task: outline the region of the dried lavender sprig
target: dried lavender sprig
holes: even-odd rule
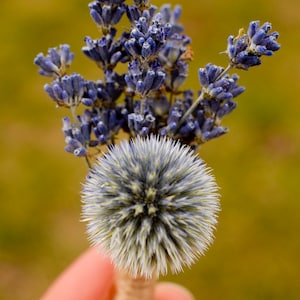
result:
[[[251,67],[262,64],[260,57],[264,55],[269,56],[273,55],[274,52],[280,49],[280,45],[276,41],[279,36],[278,32],[273,32],[269,34],[267,33],[273,28],[269,22],[264,23],[261,27],[259,27],[260,21],[253,21],[249,24],[247,33],[245,33],[244,29],[240,29],[239,35],[237,37],[229,36],[227,49],[225,53],[227,54],[230,62],[226,69],[222,69],[214,79],[209,81],[215,84],[222,80],[227,74],[230,69],[235,68],[247,70]],[[195,110],[198,105],[205,97],[202,92],[189,109],[183,116],[178,125],[179,128],[189,115]],[[205,75],[203,75],[203,69],[199,69],[200,82],[206,89],[205,85],[206,79],[204,79]],[[238,92],[239,94],[244,91],[241,89]],[[212,76],[209,73],[208,76]]]
[[[102,38],[94,40],[86,38],[86,46],[81,50],[103,70],[104,80],[94,82],[82,79],[84,87],[83,92],[70,93],[61,86],[67,68],[62,67],[60,56],[70,57],[62,60],[71,63],[73,56],[66,45],[61,49],[49,50],[49,56],[38,55],[34,62],[41,67],[40,72],[57,79],[50,85],[46,85],[46,90],[50,97],[56,101],[58,105],[72,108],[73,126],[78,132],[82,127],[89,128],[90,136],[84,145],[85,151],[78,151],[89,155],[89,148],[104,144],[114,143],[115,137],[121,128],[132,136],[140,135],[144,136],[152,133],[171,137],[196,148],[200,145],[227,132],[227,128],[222,125],[222,118],[236,108],[236,102],[232,100],[245,90],[237,85],[238,75],[228,75],[229,70],[235,68],[249,69],[263,55],[270,55],[280,47],[277,42],[278,32],[269,33],[271,29],[270,23],[264,23],[261,27],[258,21],[251,22],[246,34],[242,29],[236,38],[230,37],[226,52],[229,59],[229,65],[226,69],[209,64],[204,68],[199,69],[199,79],[202,87],[195,101],[191,90],[180,90],[188,74],[188,64],[193,55],[189,47],[190,38],[182,33],[184,27],[178,22],[182,10],[177,5],[173,11],[169,5],[164,5],[159,9],[142,0],[131,6],[121,1],[98,1],[90,4],[91,11],[108,6],[115,9],[119,5],[126,6],[126,14],[132,25],[129,31],[122,32],[116,40],[116,23],[111,22]],[[78,104],[86,105],[90,113],[89,124],[81,124],[82,116],[76,117]],[[73,154],[78,155],[77,147],[81,145],[83,141],[74,139],[70,148],[70,140],[66,139],[68,150],[74,149]],[[128,73],[118,75],[114,69],[118,64],[128,62]],[[74,78],[81,75],[72,74]]]
[[[210,104],[211,108],[210,112],[206,111],[211,117],[215,118],[216,123],[219,123],[220,119],[224,116],[230,113],[236,106],[231,100],[231,99],[236,97],[245,91],[245,88],[237,85],[237,81],[239,78],[236,74],[230,75],[226,74],[232,67],[230,66],[225,69],[224,68],[208,63],[205,68],[201,68],[198,70],[199,80],[202,86],[202,89],[199,96],[192,105],[188,109],[180,120],[177,126],[177,130],[181,126],[189,115],[195,110],[198,105],[202,102],[207,109]]]
[[[252,21],[249,25],[247,33],[242,29],[240,30],[239,35],[235,37],[231,35],[228,39],[228,44],[226,52],[229,58],[231,66],[237,68],[247,70],[251,67],[261,64],[260,56],[271,56],[276,51],[280,49],[280,45],[278,44],[277,39],[279,36],[278,32],[268,33],[272,28],[271,23],[267,22],[260,26],[260,21]]]
[[[135,34],[133,33],[132,37],[137,37],[137,29],[143,29],[143,19],[148,20],[149,24],[145,24],[144,32],[149,39],[146,44],[152,40],[159,45],[163,46],[166,38],[168,36],[168,32],[172,32],[172,39],[174,40],[173,34],[176,34],[177,46],[187,44],[190,40],[182,38],[179,34],[182,30],[182,26],[178,25],[180,10],[178,6],[175,9],[173,14],[169,5],[166,5],[155,15],[156,8],[152,6],[139,5],[138,10],[141,9],[140,17],[135,22],[132,33],[136,30]],[[112,26],[104,38],[94,42],[90,38],[86,38],[87,46],[83,48],[84,53],[97,62],[105,72],[107,74],[105,70],[109,70],[115,66],[118,60],[123,62],[127,60],[121,46],[125,40],[113,41],[116,31]],[[85,85],[87,89],[81,99],[77,99],[76,103],[81,103],[90,107],[92,115],[90,125],[95,129],[89,132],[95,133],[96,137],[100,138],[98,143],[93,142],[92,145],[96,146],[111,140],[113,134],[107,135],[103,132],[108,131],[102,122],[92,122],[92,120],[99,119],[98,114],[102,115],[102,110],[97,108],[100,103],[110,98],[107,84],[101,87],[97,84],[97,88],[90,88],[91,84],[88,81]],[[154,62],[149,61],[148,70],[145,74],[145,81],[140,79],[134,86],[136,93],[144,97],[156,90],[162,85],[165,76],[159,66],[160,64],[158,60]],[[181,70],[177,76],[176,70],[171,71],[170,79],[168,81],[172,87],[177,88],[182,84],[187,72],[186,67],[181,63]],[[53,95],[51,86],[47,85],[46,89],[49,95],[61,105],[68,107],[63,100],[67,97],[65,93],[59,97]],[[149,115],[145,120],[141,120],[143,124],[141,133],[144,135],[157,129],[149,130]],[[91,4],[90,8],[94,9],[96,4],[97,6],[120,4],[113,1],[97,1]],[[72,114],[75,121],[74,127],[78,129],[77,118],[74,118],[77,105],[72,105]],[[123,107],[121,115],[125,117],[131,115],[126,112],[127,108]],[[126,125],[127,121],[121,123],[126,127],[132,128],[128,118],[128,125]],[[140,111],[143,112],[146,105],[143,100]],[[72,139],[72,144],[78,146],[82,144],[79,140],[74,143]],[[118,126],[110,132],[116,133],[120,127]],[[173,56],[172,60],[174,64],[178,63]],[[66,147],[69,151],[75,147],[68,146]],[[58,86],[59,82],[53,82],[53,85]],[[114,107],[113,102],[106,104]],[[74,149],[74,154],[78,155],[78,151]],[[138,114],[136,120],[141,119]],[[164,29],[163,35],[159,32]],[[118,98],[113,97],[112,102]],[[149,57],[145,54],[146,61]],[[68,138],[66,143],[70,145]],[[89,142],[85,146],[91,146]],[[131,132],[135,135],[140,133]],[[181,53],[185,52],[183,47]],[[139,129],[140,125],[134,127]],[[123,34],[123,39],[127,36]],[[154,53],[150,57],[157,55]],[[98,49],[95,48],[96,42]],[[153,116],[152,120],[157,119]],[[80,154],[85,152],[79,151]],[[173,22],[172,26],[169,25]],[[99,126],[101,130],[98,130]],[[102,137],[107,136],[107,138]]]

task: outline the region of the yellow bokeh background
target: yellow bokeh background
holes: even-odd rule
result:
[[[183,8],[182,22],[185,26],[185,33],[192,37],[194,56],[186,86],[195,91],[199,89],[197,70],[208,62],[226,66],[226,56],[218,53],[226,49],[227,35],[236,33],[240,27],[246,27],[251,20],[271,21],[274,29],[280,32],[281,50],[272,57],[264,57],[262,65],[246,71],[238,71],[241,85],[245,85],[247,89],[238,99],[238,108],[223,123],[231,129],[229,134],[205,144],[199,154],[213,170],[221,187],[222,207],[216,232],[216,240],[205,256],[195,265],[181,274],[162,278],[183,284],[191,290],[197,299],[215,300],[300,299],[300,242],[299,238],[300,220],[299,178],[300,160],[300,2],[296,0],[245,1],[223,0],[174,1],[170,4],[180,4]],[[61,118],[68,112],[63,109],[57,110],[43,90],[43,86],[48,80],[37,75],[37,68],[32,64],[35,55],[59,44],[68,43],[76,56],[71,70],[82,74],[85,78],[95,80],[101,77],[101,71],[80,52],[85,35],[97,38],[99,34],[89,15],[87,5],[90,1],[76,0],[27,0],[1,0],[0,5],[0,84],[1,88],[0,133],[0,299],[38,299],[46,288],[64,268],[89,246],[85,234],[85,225],[80,222],[80,189],[88,170],[83,161],[63,151],[64,143],[61,131]],[[164,2],[152,0],[152,4],[159,6]]]

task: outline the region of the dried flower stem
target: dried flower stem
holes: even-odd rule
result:
[[[144,277],[138,277],[136,278],[132,277],[123,271],[119,271],[117,275],[117,281],[116,279],[117,287],[117,292],[114,300],[153,300],[154,295],[154,291],[155,279],[147,279]]]

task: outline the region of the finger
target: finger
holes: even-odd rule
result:
[[[154,299],[157,300],[194,300],[194,298],[190,291],[183,287],[174,283],[164,282],[162,283],[158,283],[155,288],[155,295]]]
[[[105,257],[94,248],[91,248],[84,253],[63,272],[49,288],[41,299],[42,300],[55,300],[59,299],[70,300],[80,300],[84,299],[93,300],[106,300],[113,284],[114,276],[114,269],[109,259]]]

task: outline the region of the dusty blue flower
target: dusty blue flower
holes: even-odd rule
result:
[[[143,98],[153,92],[159,89],[163,83],[165,79],[165,74],[160,66],[154,62],[149,65],[149,70],[145,69],[141,63],[137,60],[133,60],[129,65],[129,72],[125,75],[125,79],[127,86],[135,91],[139,95]]]
[[[229,36],[228,41],[227,51],[226,52],[229,58],[230,62],[233,67],[247,70],[248,69],[253,66],[260,65],[261,61],[260,57],[264,55],[271,56],[273,52],[279,50],[281,46],[277,43],[277,39],[279,36],[278,32],[268,33],[273,28],[269,22],[264,23],[260,28],[260,21],[252,21],[249,25],[247,33],[244,32],[244,30],[240,30],[238,37]]]
[[[127,16],[130,22],[134,25],[136,21],[137,21],[142,17],[147,18],[145,19],[149,20],[153,17],[157,10],[157,7],[152,5],[148,5],[144,6],[143,5],[141,2],[141,6],[133,5],[128,5],[127,8]]]
[[[82,131],[78,127],[71,123],[70,118],[66,117],[64,118],[63,119],[63,128],[62,128],[65,138],[66,145],[65,148],[66,151],[74,154],[74,155],[79,157],[86,156],[88,151],[86,147],[87,143],[86,137]]]
[[[212,139],[221,136],[229,131],[226,127],[221,126],[221,119],[235,109],[237,105],[232,99],[244,92],[245,88],[238,85],[237,82],[239,78],[236,74],[231,75],[227,74],[228,68],[226,71],[224,68],[208,63],[205,68],[201,68],[198,70],[199,80],[202,86],[198,99],[194,103],[192,98],[188,101],[185,101],[185,105],[180,105],[180,102],[173,106],[169,117],[167,131],[172,132],[174,137],[176,137],[191,145],[199,145]]]
[[[249,25],[247,33],[250,39],[251,43],[249,49],[250,47],[250,52],[251,52],[259,56],[264,55],[270,56],[274,54],[272,53],[280,49],[280,45],[278,44],[277,39],[279,37],[279,33],[277,32],[273,32],[269,34],[269,32],[272,28],[272,27],[271,23],[267,22],[265,22],[261,27],[259,21],[252,21]]]
[[[84,81],[84,93],[82,97],[81,103],[89,107],[92,109],[96,107],[104,107],[114,105],[113,103],[118,99],[124,90],[125,86],[125,82],[124,78],[113,71],[107,70],[105,73],[105,82],[101,81],[102,80],[96,81]]]
[[[62,77],[71,64],[74,58],[74,54],[70,52],[70,45],[64,44],[59,46],[59,48],[49,48],[48,55],[44,56],[41,52],[35,58],[33,63],[40,67],[39,74],[49,77]]]
[[[103,33],[107,33],[111,27],[113,25],[117,24],[120,20],[122,16],[125,12],[126,10],[126,6],[122,3],[126,0],[103,1],[101,0],[97,0],[95,1],[94,1],[89,4],[90,14],[95,23],[102,28],[103,32]]]
[[[207,64],[205,68],[200,68],[198,71],[199,76],[199,80],[203,88],[202,93],[205,93],[205,98],[221,100],[230,99],[240,95],[246,88],[238,86],[237,82],[239,78],[236,74],[230,75],[226,74],[222,75],[224,68],[216,66],[212,64]]]
[[[169,4],[166,4],[162,5],[159,11],[160,11],[162,21],[165,23],[169,23],[174,27],[172,30],[171,34],[173,34],[176,32],[178,33],[183,31],[183,26],[181,25],[179,25],[179,19],[181,15],[182,11],[182,9],[180,5],[176,5],[172,11],[171,5]]]
[[[86,80],[84,86],[84,93],[81,102],[85,105],[89,107],[92,107],[97,99],[98,99],[98,85],[103,83],[101,81],[97,83],[97,82]]]
[[[189,114],[182,123],[183,118],[193,105],[193,92],[186,90],[183,98],[177,98],[174,104],[170,108],[167,121],[167,126],[162,127],[159,131],[160,136],[171,136],[175,139],[178,139],[196,149],[202,144],[210,140],[218,137],[228,132],[226,127],[221,126],[221,119],[232,111],[236,107],[236,103],[231,99],[232,95],[229,97],[212,98],[209,94],[208,98],[204,98],[204,91],[199,97],[201,100],[193,112]]]
[[[146,60],[152,59],[152,58],[157,56],[159,51],[164,44],[168,36],[170,29],[169,23],[164,24],[161,20],[159,12],[150,20],[143,16],[138,19],[135,23],[135,25],[131,31],[130,38],[126,41],[124,45],[129,54],[134,58],[139,57]]]
[[[148,278],[166,274],[169,268],[173,274],[181,271],[184,266],[189,266],[194,263],[197,258],[204,253],[213,240],[213,230],[217,222],[217,214],[219,210],[219,202],[217,192],[218,188],[212,175],[201,159],[191,151],[189,147],[183,146],[178,142],[168,139],[151,136],[145,139],[138,137],[135,141],[123,142],[118,146],[114,147],[103,157],[99,159],[87,177],[82,191],[83,211],[82,219],[87,222],[87,231],[91,242],[99,247],[112,258],[115,266],[134,277],[141,276]]]
[[[54,80],[51,85],[46,84],[44,88],[48,95],[60,106],[64,106],[70,108],[76,108],[80,104],[82,97],[84,93],[84,79],[78,74],[75,73],[70,76],[66,75],[61,78],[61,80]]]
[[[152,132],[155,132],[156,126],[156,119],[154,115],[154,114],[150,108],[148,99],[143,102],[144,101],[135,102],[134,112],[128,115],[128,127],[130,132],[132,136],[140,135],[141,136],[146,136]],[[141,107],[143,104],[143,110]]]
[[[113,140],[115,135],[119,130],[123,124],[124,123],[124,119],[122,115],[118,111],[110,109],[103,109],[97,112],[95,111],[92,115],[91,123],[93,130],[94,134],[99,144],[104,144],[109,142]]]
[[[83,53],[92,60],[96,62],[99,67],[103,70],[110,70],[114,68],[119,62],[128,62],[129,58],[124,48],[124,44],[128,37],[128,34],[124,33],[117,41],[114,41],[116,30],[112,30],[106,36],[96,40],[94,40],[89,37],[85,38],[86,45],[82,49]]]

